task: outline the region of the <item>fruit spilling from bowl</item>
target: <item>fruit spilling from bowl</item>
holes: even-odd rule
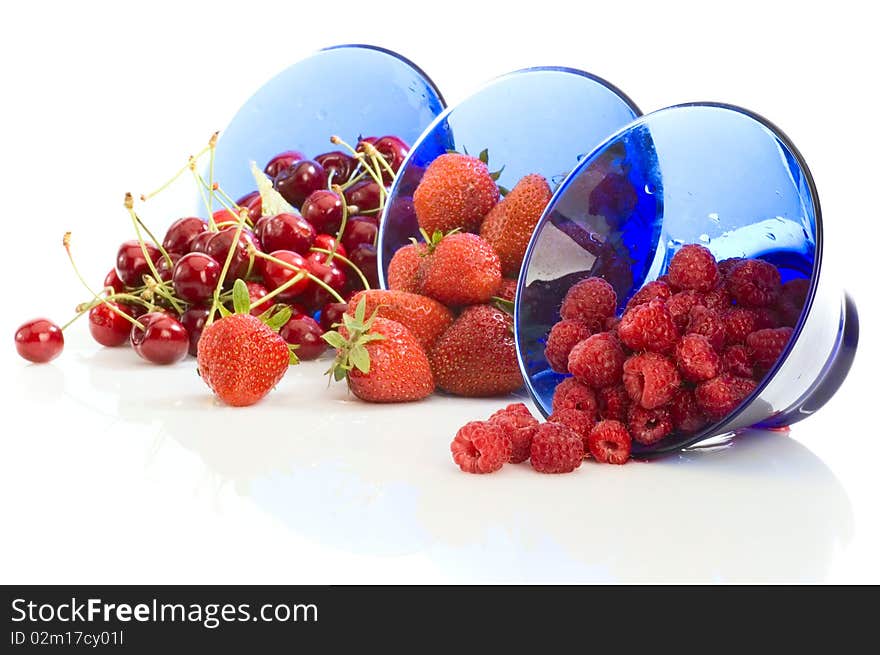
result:
[[[557,385],[546,425],[556,424],[552,438],[543,434],[534,418],[517,426],[515,435],[509,428],[500,431],[466,425],[453,442],[454,460],[467,472],[487,472],[501,466],[474,465],[484,451],[493,455],[506,447],[496,442],[507,440],[519,444],[513,451],[530,455],[534,469],[545,472],[569,472],[580,464],[574,443],[580,439],[581,452],[600,462],[621,464],[629,459],[634,442],[650,447],[676,434],[693,434],[730,416],[756,388],[786,350],[805,303],[811,281],[797,277],[783,283],[777,267],[761,259],[736,258],[717,262],[710,251],[699,243],[681,246],[670,261],[666,274],[642,287],[629,300],[619,317],[617,296],[611,285],[600,277],[588,277],[571,286],[561,304],[558,321],[546,337],[545,356],[553,371],[570,376]],[[469,442],[466,459],[460,455],[463,440]],[[510,455],[508,462],[525,461],[522,455]]]

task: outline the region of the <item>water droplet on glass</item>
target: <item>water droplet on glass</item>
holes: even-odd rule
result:
[[[645,185],[644,189],[645,193],[649,195],[653,195],[656,191],[656,187],[649,183]]]
[[[324,109],[319,109],[316,114],[316,119],[319,121],[323,121],[327,119],[328,115],[327,111]]]
[[[710,237],[706,234],[701,234],[699,237],[699,241],[703,243],[708,243],[711,241]]]
[[[715,223],[720,223],[719,213],[713,212],[708,214],[708,218]]]
[[[776,238],[775,234],[771,233],[767,233],[767,238],[771,240],[776,240]]]

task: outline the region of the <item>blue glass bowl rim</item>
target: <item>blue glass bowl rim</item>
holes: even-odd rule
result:
[[[377,45],[358,43],[348,43],[324,47],[312,54],[340,49],[363,49],[376,51],[394,57],[414,70],[427,82],[436,95],[441,105],[445,110],[448,106],[446,101],[441,91],[438,86],[426,72],[412,60],[395,51]],[[290,66],[294,66],[300,62],[295,62]]]
[[[407,156],[402,163],[399,171],[405,170],[413,154],[435,128],[445,120],[460,105],[476,97],[488,87],[509,78],[523,74],[541,72],[563,72],[587,78],[603,86],[618,96],[633,112],[638,118],[644,114],[631,98],[615,85],[601,77],[578,68],[547,65],[549,66],[534,66],[515,70],[494,77],[485,82],[482,86],[455,105],[446,107],[425,129],[419,137],[410,147]],[[398,183],[404,178],[399,172],[389,192],[389,199],[396,199]],[[384,266],[382,266],[380,257],[378,273],[379,277],[380,288],[387,288]],[[380,225],[376,243],[380,244],[384,243],[386,222],[382,220]],[[575,170],[580,166],[576,163]]]
[[[652,117],[671,111],[692,108],[719,108],[739,113],[755,121],[770,131],[792,154],[802,171],[810,192],[815,218],[815,244],[813,266],[806,302],[787,346],[775,364],[765,375],[753,391],[730,415],[695,434],[658,448],[648,447],[637,456],[647,458],[677,451],[714,436],[725,433],[725,426],[730,425],[754,400],[758,399],[768,384],[783,367],[800,335],[806,320],[810,313],[817,290],[821,267],[823,247],[823,221],[818,193],[813,176],[802,154],[789,137],[777,125],[758,113],[733,104],[710,101],[695,101],[670,106],[640,116],[608,137],[581,160],[559,185],[548,204],[548,208],[540,218],[538,225],[543,227],[556,200],[588,164],[594,156],[625,133],[643,124],[649,123]],[[520,344],[520,301],[525,285],[523,272],[528,268],[539,230],[535,229],[530,240],[517,285],[515,301],[514,331],[518,361],[530,396],[537,406],[542,406],[530,383]]]

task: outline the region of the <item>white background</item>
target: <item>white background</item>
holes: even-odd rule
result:
[[[0,13],[0,174],[4,204],[2,348],[2,435],[0,441],[0,583],[590,581],[803,581],[880,582],[878,387],[876,245],[878,236],[876,99],[877,23],[860,8],[870,3],[831,2],[821,13],[806,3],[550,2],[518,10],[517,3],[339,2],[329,3],[4,3]],[[15,356],[11,337],[19,322],[43,314],[63,323],[85,295],[70,272],[59,240],[70,228],[83,272],[98,285],[130,227],[120,202],[125,191],[144,192],[177,168],[263,81],[319,47],[346,42],[374,42],[416,60],[454,104],[494,75],[530,65],[569,65],[596,73],[621,87],[645,112],[685,101],[714,100],[750,107],[782,127],[802,151],[815,175],[825,216],[826,269],[844,282],[859,302],[862,324],[861,350],[847,384],[828,406],[790,434],[752,434],[730,449],[617,468],[584,465],[574,476],[539,476],[525,467],[508,467],[496,476],[458,474],[447,448],[458,424],[489,414],[501,402],[440,399],[409,406],[371,408],[321,381],[322,364],[295,368],[264,403],[238,411],[213,404],[190,360],[170,369],[145,366],[129,351],[103,351],[88,338],[84,322],[70,329],[65,354],[48,367],[29,367]],[[158,203],[145,218],[161,232],[177,212]]]

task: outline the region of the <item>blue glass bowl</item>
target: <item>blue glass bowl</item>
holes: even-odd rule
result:
[[[552,183],[558,183],[574,168],[580,158],[610,134],[626,124],[641,113],[631,100],[609,83],[583,71],[558,67],[537,67],[518,71],[496,78],[470,97],[441,113],[412,146],[392,188],[378,237],[380,284],[385,287],[385,272],[393,254],[412,238],[421,239],[411,199],[426,168],[433,160],[450,150],[466,151],[475,156],[483,150],[488,149],[490,171],[503,168],[498,184],[511,188],[525,175],[538,172]]]
[[[425,73],[409,60],[394,52],[369,45],[341,45],[324,49],[290,66],[257,90],[239,110],[219,138],[216,152],[215,177],[234,199],[256,188],[248,165],[253,160],[261,167],[276,154],[288,149],[301,151],[309,157],[338,148],[328,140],[334,134],[352,143],[360,136],[396,135],[411,145],[446,106],[439,90]]]
[[[781,131],[766,120],[746,110],[728,105],[701,103],[670,107],[637,119],[607,139],[584,159],[558,188],[533,235],[523,265],[516,298],[516,330],[519,359],[529,392],[542,412],[549,416],[555,387],[565,376],[551,371],[543,352],[548,330],[559,320],[560,303],[571,284],[590,275],[603,277],[616,288],[621,311],[632,294],[644,284],[662,275],[675,252],[685,243],[702,243],[720,260],[730,257],[759,257],[777,265],[784,281],[797,277],[811,279],[808,298],[787,349],[751,395],[725,419],[693,435],[672,435],[650,447],[634,444],[635,455],[647,456],[675,450],[712,437],[730,434],[748,426],[782,427],[803,419],[823,405],[840,386],[852,363],[858,340],[858,317],[852,301],[820,276],[822,257],[822,220],[815,186],[803,157]]]

